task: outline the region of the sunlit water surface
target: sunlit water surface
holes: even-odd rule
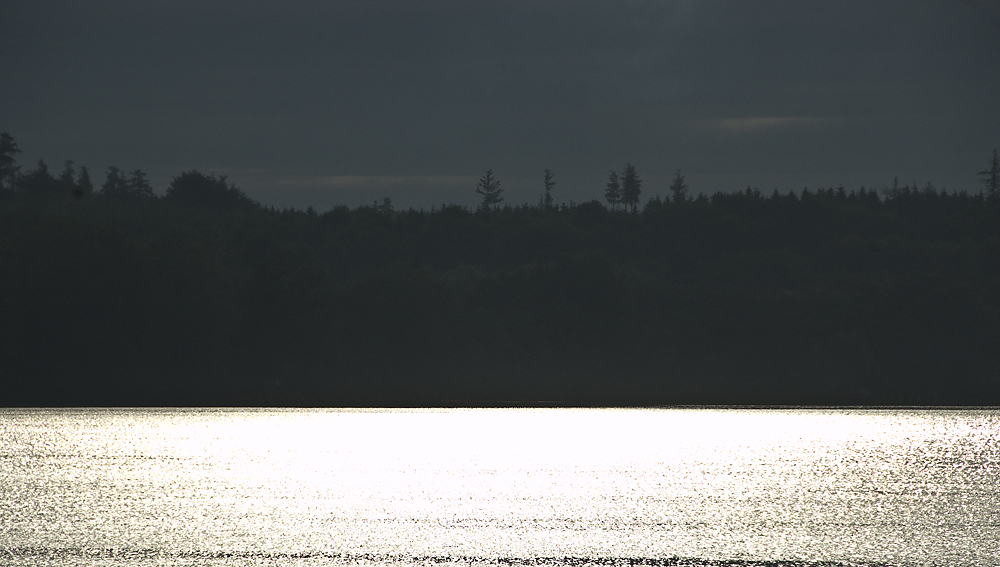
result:
[[[1000,412],[988,410],[925,411],[755,410],[381,410],[0,410],[0,564],[23,565],[500,565],[563,564],[740,565],[767,561],[789,563],[1000,565]]]

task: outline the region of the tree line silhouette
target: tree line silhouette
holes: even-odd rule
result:
[[[388,199],[352,209],[341,205],[323,213],[260,206],[225,178],[189,170],[173,178],[163,197],[155,195],[143,171],[109,168],[99,189],[87,169],[68,162],[57,176],[41,162],[22,172],[14,139],[2,133],[0,151],[0,405],[386,405],[552,403],[595,405],[728,404],[979,404],[1000,402],[1000,192],[996,152],[982,173],[983,192],[947,192],[895,182],[878,190],[829,188],[766,194],[756,189],[692,196],[679,170],[668,188],[671,197],[637,204],[643,182],[631,164],[609,176],[605,201],[556,206],[554,174],[545,172],[539,206],[503,204],[499,180],[488,170],[476,186],[484,205],[476,210],[448,204],[426,210],[395,210]]]

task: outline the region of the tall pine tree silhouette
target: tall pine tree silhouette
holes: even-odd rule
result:
[[[977,173],[981,177],[980,181],[985,185],[987,193],[991,198],[1000,195],[1000,156],[998,156],[998,151],[994,149],[990,163],[990,168]]]
[[[553,180],[553,175],[550,169],[545,169],[544,180],[545,195],[544,196],[544,206],[547,211],[553,208],[553,199],[551,195],[551,191],[554,187],[555,183]]]
[[[481,210],[488,211],[498,208],[503,201],[501,183],[494,178],[492,170],[488,169],[478,181],[476,189],[476,193],[480,194],[483,198],[481,206]]]
[[[641,193],[641,180],[637,174],[634,166],[629,163],[623,172],[622,177],[622,201],[626,207],[631,207],[632,212],[636,212],[639,201],[639,197]]]
[[[672,195],[673,202],[677,203],[686,200],[686,195],[688,187],[683,176],[680,169],[675,172],[675,176],[669,188]]]

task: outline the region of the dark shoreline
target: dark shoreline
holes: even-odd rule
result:
[[[79,198],[0,197],[0,406],[282,406],[308,407],[568,405],[583,406],[954,406],[1000,404],[1000,198],[911,188],[880,195],[873,191],[820,190],[799,195],[766,195],[752,191],[675,202],[651,201],[639,213],[615,212],[596,202],[547,209],[527,206],[476,212],[452,205],[429,211],[339,207],[325,213],[268,210],[244,199],[226,206],[175,202],[154,197],[126,201],[102,195]]]

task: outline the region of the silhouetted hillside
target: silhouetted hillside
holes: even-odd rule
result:
[[[62,178],[43,172],[14,173],[0,189],[0,405],[364,405],[491,404],[546,401],[596,405],[721,404],[979,404],[1000,402],[1000,198],[906,187],[884,192],[829,190],[765,196],[755,190],[667,202],[652,200],[633,215],[593,202],[570,206],[508,207],[489,212],[448,205],[428,211],[392,211],[389,204],[316,213],[262,208],[225,180],[189,171],[176,178],[164,199],[145,190],[143,173],[110,172],[107,187],[95,192],[71,165]]]

